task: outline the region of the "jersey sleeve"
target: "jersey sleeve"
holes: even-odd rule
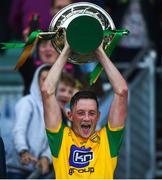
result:
[[[118,156],[121,144],[122,144],[122,142],[124,134],[124,127],[116,128],[111,128],[109,124],[109,122],[107,126],[106,124],[106,130],[109,143],[110,149],[110,153],[112,158]]]
[[[52,156],[56,157],[56,158],[58,157],[62,142],[63,137],[63,133],[65,126],[65,124],[61,121],[59,128],[57,130],[55,129],[47,129],[46,127],[46,132],[48,139],[49,145],[51,150]]]

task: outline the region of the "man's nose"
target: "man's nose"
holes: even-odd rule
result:
[[[89,119],[89,114],[87,113],[85,113],[84,119],[85,121],[89,121],[90,117]]]

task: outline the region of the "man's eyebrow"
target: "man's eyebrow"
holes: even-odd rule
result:
[[[80,109],[75,112],[84,111],[86,110]]]

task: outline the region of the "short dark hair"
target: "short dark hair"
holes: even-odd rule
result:
[[[75,94],[72,98],[70,102],[70,107],[71,111],[74,105],[75,104],[81,99],[91,99],[95,100],[97,105],[97,110],[99,106],[98,100],[96,94],[92,91],[86,90],[82,90],[84,91],[80,91]]]

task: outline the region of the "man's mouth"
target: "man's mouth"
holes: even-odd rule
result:
[[[91,126],[90,124],[81,124],[81,130],[82,130],[84,134],[88,134],[90,132]]]
[[[81,125],[82,130],[83,128],[86,129],[90,129],[91,127],[91,125],[83,125],[85,124]]]

